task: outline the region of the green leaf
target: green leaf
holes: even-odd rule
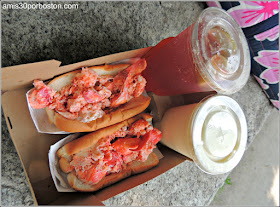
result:
[[[231,185],[232,185],[230,177],[229,179],[228,177],[225,181],[226,184]]]

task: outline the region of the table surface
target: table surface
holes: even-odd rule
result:
[[[72,2],[72,6],[78,5],[78,9],[36,9],[32,10],[22,9],[2,9],[2,67],[53,59],[60,60],[65,65],[114,53],[156,45],[161,40],[168,37],[177,35],[191,24],[206,6],[199,2]],[[104,201],[104,205],[183,205],[187,206],[194,205],[209,205],[229,174],[214,176],[203,173],[192,162],[186,161],[161,175],[143,184]],[[2,190],[2,205],[35,205],[20,161],[11,139],[2,113]],[[254,139],[272,108],[267,98],[252,76],[244,88],[230,96],[238,102],[244,111],[248,125],[248,147]],[[64,6],[67,2],[54,2]],[[37,2],[28,2],[32,5]]]

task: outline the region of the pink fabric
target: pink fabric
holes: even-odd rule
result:
[[[279,25],[276,26],[262,33],[255,35],[254,38],[258,41],[264,41],[266,39],[270,41],[273,41],[277,39],[278,37],[279,39]]]
[[[270,99],[273,105],[279,109],[279,100],[274,100]]]
[[[213,1],[208,1],[207,4],[209,7],[217,7],[221,8],[221,6],[219,2]]]
[[[224,8],[227,8],[227,12],[234,18],[243,30],[252,53],[252,71],[257,81],[264,90],[273,105],[279,109],[279,45],[278,41],[279,35],[279,23],[276,18],[268,19],[279,12],[279,1],[243,1],[233,2],[227,1],[229,2],[207,2],[208,6]],[[257,24],[266,20],[272,25],[262,24]],[[260,33],[256,32],[255,28],[258,28],[258,31],[263,31]]]
[[[267,89],[270,87],[262,81],[264,80],[262,79],[261,79],[258,77],[254,75],[255,78],[260,85],[263,89]]]
[[[264,79],[270,84],[274,84],[279,82],[279,51],[271,51],[263,50],[258,53],[258,56],[254,57],[254,60],[267,69],[262,72],[260,76],[260,78]]]
[[[279,2],[277,1],[240,1],[240,5],[235,7],[233,7],[227,11],[228,13],[232,15],[234,19],[238,22],[241,27],[244,28],[249,27],[267,19],[279,12]]]

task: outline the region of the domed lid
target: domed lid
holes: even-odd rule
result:
[[[247,126],[245,116],[238,103],[229,97],[217,95],[207,99],[206,101],[201,104],[196,112],[192,125],[192,134],[194,150],[196,157],[194,161],[202,170],[210,174],[222,174],[230,171],[238,164],[242,157],[246,147],[247,139]]]
[[[200,15],[194,27],[192,38],[192,46],[194,54],[193,58],[197,66],[197,69],[205,81],[216,91],[223,94],[231,94],[236,92],[244,86],[249,78],[251,66],[250,55],[247,42],[242,30],[235,20],[226,12],[224,10],[217,8],[207,8]]]

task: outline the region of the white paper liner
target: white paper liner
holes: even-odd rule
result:
[[[75,190],[70,187],[67,181],[66,174],[61,171],[59,164],[59,158],[56,153],[57,153],[58,149],[59,149],[66,144],[79,137],[80,135],[80,133],[76,133],[68,136],[51,146],[48,155],[49,161],[49,165],[52,178],[55,184],[56,188],[58,192],[76,192]]]
[[[49,162],[49,166],[52,178],[55,184],[56,188],[58,192],[77,192],[69,186],[67,179],[66,174],[61,171],[59,164],[59,158],[56,153],[58,152],[56,151],[66,144],[79,137],[81,133],[75,133],[77,134],[72,134],[59,141],[50,147],[49,153],[48,154]],[[162,153],[157,149],[159,148],[156,148],[152,151],[158,156],[158,159],[164,158],[163,157]]]

